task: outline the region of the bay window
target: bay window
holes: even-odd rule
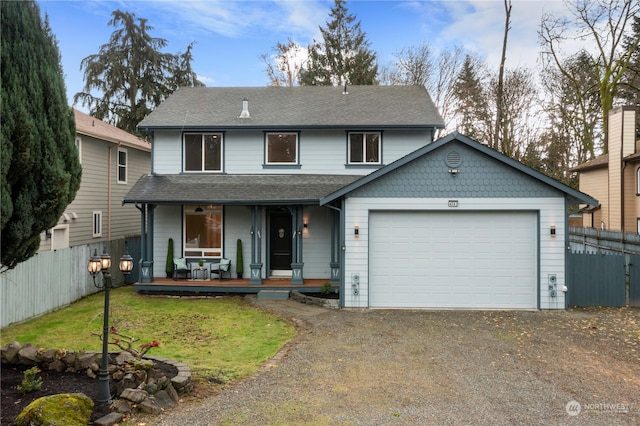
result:
[[[222,249],[223,211],[222,206],[214,205],[209,205],[205,206],[184,206],[184,257],[211,257],[218,258],[222,256]]]
[[[189,172],[222,172],[222,155],[223,137],[222,133],[188,133],[184,135],[184,171]]]

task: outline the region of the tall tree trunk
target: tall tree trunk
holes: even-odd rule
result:
[[[510,0],[504,0],[505,12],[505,25],[503,43],[501,61],[499,71],[496,99],[496,120],[494,132],[493,148],[507,154],[510,149],[506,145],[504,140],[501,143],[501,132],[503,138],[505,138],[505,134],[502,121],[503,113],[503,96],[504,74],[504,70],[506,59],[506,54],[508,34],[510,27],[510,16],[512,5]]]

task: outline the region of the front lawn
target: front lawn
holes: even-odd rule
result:
[[[131,286],[112,290],[110,301],[110,321],[120,332],[140,339],[137,345],[154,340],[160,341],[160,346],[151,350],[148,355],[162,356],[186,363],[197,376],[220,382],[224,382],[248,376],[256,372],[262,363],[271,357],[295,335],[295,328],[283,319],[246,304],[241,297],[205,298],[189,298],[146,296],[137,294]],[[15,341],[41,347],[100,352],[102,348],[100,338],[91,332],[102,334],[104,294],[100,293],[85,298],[59,310],[31,320],[2,329],[0,341],[2,345]],[[119,351],[117,347],[111,345],[110,350]]]

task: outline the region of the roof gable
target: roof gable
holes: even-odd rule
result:
[[[151,151],[151,144],[145,140],[98,119],[74,109],[74,115],[77,134],[90,136],[102,140],[149,152]]]
[[[215,128],[276,128],[280,129],[333,127],[348,128],[443,128],[444,122],[425,88],[417,86],[349,86],[346,94],[343,87],[324,86],[272,87],[204,87],[180,88],[137,126],[146,129],[169,128],[190,129]],[[248,101],[249,118],[239,118],[243,108],[243,99]]]
[[[461,134],[454,132],[370,174],[322,199],[320,204],[325,204],[348,194],[353,196],[436,197],[544,197],[564,195],[581,203],[597,205],[597,200],[555,180]],[[454,176],[449,172],[450,166],[444,162],[449,151],[455,151],[462,155],[462,164],[457,168],[461,171]]]

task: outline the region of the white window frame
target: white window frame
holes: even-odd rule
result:
[[[76,136],[75,141],[75,146],[77,150],[78,158],[80,163],[82,163],[82,139],[80,136]]]
[[[265,154],[265,165],[281,165],[285,166],[298,165],[300,164],[299,159],[300,157],[299,152],[300,148],[299,133],[297,132],[265,132],[265,142],[264,146]],[[270,161],[269,156],[269,146],[270,136],[274,136],[277,138],[286,135],[291,135],[295,136],[295,159],[290,162],[280,162]]]
[[[128,175],[128,151],[124,148],[118,147],[117,152],[117,156],[116,160],[117,166],[117,184],[126,184]],[[124,155],[125,161],[124,165],[120,163],[120,156],[122,152]],[[120,171],[124,169],[124,180],[120,180]]]
[[[356,132],[348,132],[347,142],[348,146],[347,147],[348,165],[382,165],[382,132],[376,131],[358,131]],[[351,139],[352,135],[363,135],[363,150],[362,155],[363,161],[352,161],[351,156]],[[367,145],[366,140],[367,135],[378,135],[378,161],[367,161],[366,151]]]
[[[93,211],[92,216],[92,236],[95,237],[101,237],[102,235],[102,211]]]
[[[636,171],[636,194],[639,195],[640,195],[640,167],[638,167]]]
[[[182,140],[183,154],[183,171],[189,173],[223,173],[224,155],[224,133],[220,132],[188,132],[183,134]],[[189,135],[200,135],[201,143],[200,151],[201,155],[201,164],[199,170],[187,170],[187,159],[186,136]],[[217,169],[206,169],[205,146],[206,140],[206,136],[217,136],[220,141],[220,160]]]
[[[195,205],[186,206],[185,204],[183,211],[183,256],[189,258],[218,259],[222,258],[224,241],[224,208],[220,205],[201,206]],[[187,215],[206,215],[213,210],[220,215],[220,247],[189,247],[189,244],[187,232]]]

